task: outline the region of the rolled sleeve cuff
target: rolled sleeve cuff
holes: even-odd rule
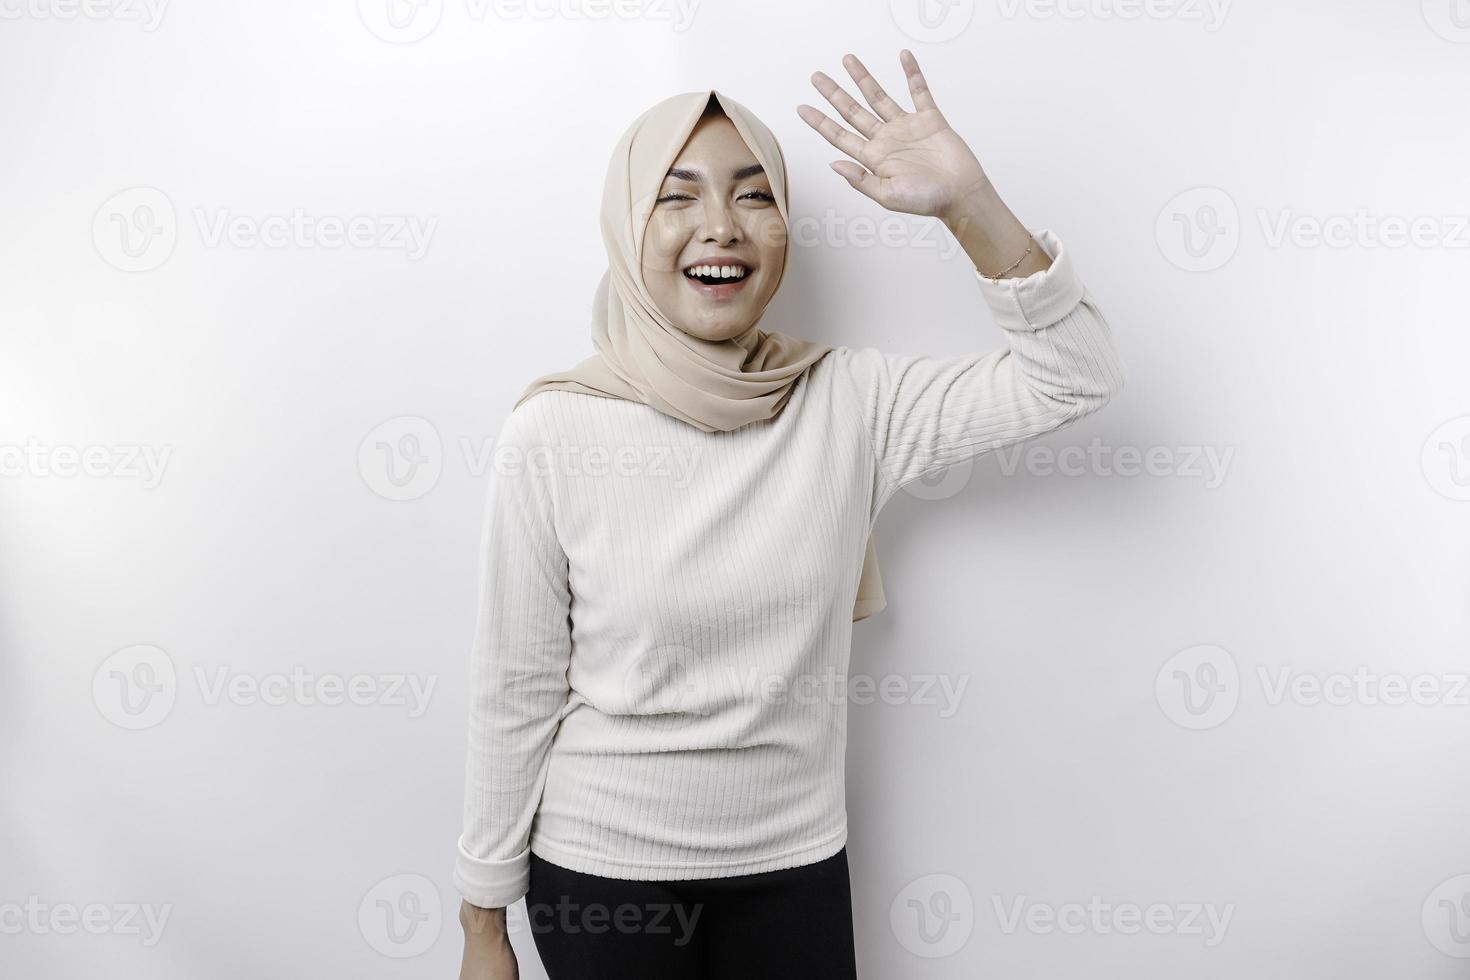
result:
[[[1069,252],[1055,234],[1046,229],[1032,231],[1032,236],[1053,261],[1047,269],[1026,276],[991,280],[976,270],[977,283],[999,326],[1007,330],[1036,330],[1057,322],[1073,310],[1084,298],[1084,286],[1074,269]]]
[[[529,891],[529,845],[513,858],[502,860],[481,860],[467,853],[462,837],[457,844],[458,853],[453,875],[453,884],[461,896],[472,905],[483,908],[500,908],[510,906]]]

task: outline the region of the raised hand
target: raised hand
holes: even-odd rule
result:
[[[907,112],[887,94],[854,54],[847,54],[842,61],[872,110],[863,107],[827,75],[819,71],[810,76],[813,84],[857,133],[852,132],[810,105],[798,105],[798,115],[833,145],[853,159],[832,162],[832,169],[847,179],[854,188],[891,211],[950,219],[971,195],[987,189],[988,179],[975,155],[940,113],[913,53],[905,48],[899,55],[915,110]]]

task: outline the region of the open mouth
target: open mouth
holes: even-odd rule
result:
[[[719,298],[737,293],[750,276],[753,270],[741,262],[722,264],[696,264],[685,268],[683,274],[688,283],[703,295]]]

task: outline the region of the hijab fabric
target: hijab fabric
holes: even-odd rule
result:
[[[783,220],[789,225],[785,160],[774,134],[744,106],[713,89],[678,94],[649,108],[630,125],[613,150],[605,179],[600,224],[609,264],[593,295],[592,338],[596,353],[568,369],[538,377],[520,394],[516,406],[541,390],[558,389],[641,402],[707,432],[734,430],[749,423],[773,418],[782,410],[802,373],[833,348],[752,325],[744,334],[722,341],[707,341],[682,331],[657,308],[642,276],[643,235],[665,176],[713,97],[765,170]],[[886,607],[873,540],[868,538],[853,617],[856,622]],[[783,279],[790,250],[788,243],[776,285]]]

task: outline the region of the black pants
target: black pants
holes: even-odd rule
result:
[[[533,937],[549,980],[777,980],[855,980],[856,974],[849,873],[845,847],[832,857],[812,864],[770,872],[690,881],[634,881],[597,876],[565,869],[531,853],[527,911]]]

